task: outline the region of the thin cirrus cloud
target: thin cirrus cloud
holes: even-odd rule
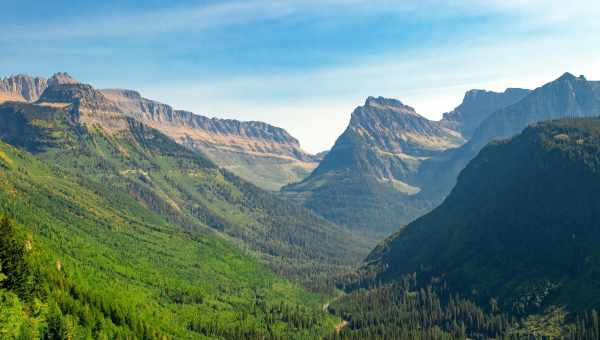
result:
[[[124,13],[106,10],[100,14],[89,14],[85,16],[69,16],[66,21],[60,14],[60,8],[46,19],[33,22],[9,21],[0,37],[4,40],[16,39],[58,39],[105,36],[112,37],[139,35],[145,35],[182,30],[188,31],[198,31],[265,20],[303,15],[310,15],[330,18],[342,15],[365,15],[383,13],[412,16],[429,20],[455,16],[476,16],[486,14],[492,11],[502,14],[529,13],[535,10],[539,12],[535,17],[548,21],[561,21],[578,15],[589,8],[587,1],[576,2],[570,5],[557,6],[562,2],[554,1],[496,1],[482,2],[469,0],[452,3],[434,0],[417,1],[353,0],[247,0],[245,1],[229,1],[211,2],[189,6],[179,5],[173,8],[162,8],[146,10],[141,5],[139,10],[133,10]]]
[[[464,1],[307,0],[175,1],[171,6],[159,1],[79,2],[74,10],[72,3],[57,0],[45,8],[23,0],[19,4],[40,10],[37,14],[20,13],[18,5],[12,13],[0,14],[4,26],[0,36],[0,74],[20,72],[46,75],[63,70],[100,87],[126,87],[140,89],[145,95],[198,113],[249,120],[262,120],[284,127],[297,137],[309,151],[320,151],[329,147],[348,122],[350,112],[370,94],[397,97],[429,118],[436,119],[459,103],[465,90],[476,87],[500,90],[509,86],[536,87],[566,71],[585,74],[590,78],[600,78],[598,56],[600,52],[599,29],[600,5],[596,1],[518,0]]]
[[[60,40],[70,38],[103,37],[130,37],[134,35],[148,35],[182,30],[196,32],[211,29],[303,14],[320,12],[326,10],[338,9],[353,10],[366,7],[367,1],[361,0],[326,0],[322,1],[306,0],[302,1],[284,0],[250,0],[246,1],[232,1],[212,2],[191,6],[177,6],[173,8],[164,8],[148,10],[134,11],[127,13],[108,11],[101,15],[91,15],[84,17],[71,17],[66,21],[58,15],[40,23],[28,23],[16,22],[8,26],[4,34],[0,37],[5,40],[26,38],[39,40],[46,39]]]

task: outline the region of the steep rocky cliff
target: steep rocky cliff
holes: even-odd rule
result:
[[[463,144],[464,140],[460,134],[444,126],[439,122],[429,120],[417,114],[413,108],[393,99],[369,97],[363,106],[358,107],[352,114],[349,126],[310,177],[299,183],[285,187],[284,191],[288,196],[302,201],[307,205],[329,219],[347,225],[351,228],[372,235],[382,235],[392,231],[408,222],[427,207],[426,202],[414,202],[412,197],[421,190],[413,184],[413,178],[424,160],[450,148],[455,148]]]
[[[7,101],[25,101],[29,102],[37,100],[47,86],[47,81],[45,78],[33,77],[32,76],[19,74],[0,79],[0,102]]]
[[[266,189],[277,190],[285,184],[300,180],[309,174],[317,164],[319,158],[303,151],[298,141],[283,129],[261,122],[242,122],[237,120],[210,118],[187,111],[177,110],[168,105],[144,98],[137,91],[116,89],[102,90],[103,95],[116,105],[120,110],[171,137],[181,144],[201,151],[217,164]]]
[[[502,92],[496,92],[476,89],[468,91],[465,95],[462,103],[451,112],[444,113],[442,123],[447,127],[462,133],[465,138],[469,139],[480,124],[494,112],[502,108],[516,103],[528,94],[530,90],[515,88],[509,88]]]
[[[164,133],[179,143],[202,152],[218,165],[267,190],[278,190],[281,186],[304,179],[317,165],[321,158],[307,153],[301,149],[299,142],[285,130],[262,122],[251,121],[245,122],[229,119],[210,118],[187,111],[176,110],[168,105],[144,98],[137,91],[118,89],[98,90],[89,85],[80,83],[65,72],[58,72],[48,79],[21,75],[11,76],[0,80],[0,102],[9,101],[37,102],[43,105],[62,108],[71,105],[80,116],[83,123],[99,125],[114,132],[125,128],[121,119],[115,119],[119,113],[124,113]]]

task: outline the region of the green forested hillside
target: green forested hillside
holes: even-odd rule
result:
[[[572,119],[538,123],[511,140],[491,144],[485,147],[460,175],[457,185],[442,205],[427,215],[412,223],[373,252],[368,259],[372,267],[385,268],[377,276],[382,280],[391,280],[405,273],[417,272],[424,277],[441,276],[454,289],[472,298],[485,300],[492,296],[498,298],[500,304],[514,312],[523,313],[537,310],[556,304],[565,306],[572,310],[588,310],[600,306],[599,273],[600,259],[597,246],[600,239],[600,200],[597,194],[600,189],[600,118]]]
[[[51,320],[57,324],[62,337],[87,338],[165,337],[170,338],[316,338],[331,331],[335,320],[320,309],[323,298],[277,275],[274,271],[313,290],[330,291],[332,286],[323,278],[343,272],[359,259],[366,248],[348,233],[301,208],[284,202],[222,170],[196,152],[184,148],[158,132],[126,117],[100,111],[80,111],[81,99],[74,106],[7,103],[0,107],[0,203],[0,212],[10,217],[32,249],[34,279],[40,282],[41,292],[21,293],[8,288],[3,291],[1,330],[13,334],[37,329],[51,335]]]
[[[341,298],[329,306],[329,311],[345,319],[340,332],[332,332],[326,339],[367,339],[371,340],[388,339],[410,340],[415,339],[517,339],[521,340],[544,339],[592,340],[600,337],[600,324],[597,311],[593,309],[576,313],[568,313],[564,307],[552,307],[538,313],[529,315],[518,315],[501,308],[497,299],[491,298],[483,303],[479,303],[461,296],[438,279],[425,284],[419,283],[415,274],[408,274],[393,282],[366,289],[357,290]]]
[[[131,199],[127,192],[107,188],[82,176],[76,176],[55,167],[50,168],[27,153],[5,144],[0,144],[0,210],[17,221],[21,236],[20,249],[31,247],[32,266],[38,292],[30,294],[15,290],[20,301],[11,293],[3,291],[1,330],[16,333],[22,321],[32,322],[38,320],[49,335],[51,320],[57,323],[63,338],[70,334],[77,338],[141,337],[148,333],[151,337],[165,336],[173,338],[232,337],[236,334],[259,334],[287,337],[321,333],[333,327],[319,308],[319,298],[275,275],[254,259],[246,255],[213,232],[192,233],[168,221],[139,202]],[[6,273],[3,265],[3,273],[10,278],[14,274]]]

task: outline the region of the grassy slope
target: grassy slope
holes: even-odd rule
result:
[[[125,117],[103,117],[98,114],[104,125],[125,125],[123,131],[108,134],[98,125],[86,128],[79,124],[71,112],[43,109],[34,105],[20,105],[16,107],[0,106],[0,118],[8,117],[3,130],[5,140],[33,151],[39,157],[88,179],[128,193],[151,210],[158,213],[169,221],[193,232],[210,229],[222,232],[240,245],[247,246],[261,256],[277,272],[311,283],[324,274],[344,271],[366,254],[367,248],[362,241],[343,229],[315,216],[307,210],[280,200],[231,174],[218,168],[200,154],[183,147],[156,131]],[[10,133],[11,129],[20,133]]]
[[[41,249],[48,268],[52,268],[58,259],[62,264],[62,272],[83,289],[125,306],[143,319],[157,325],[165,333],[177,337],[194,337],[200,335],[185,329],[192,323],[204,325],[218,324],[222,329],[232,329],[238,326],[249,329],[253,327],[279,329],[275,334],[314,335],[332,327],[333,321],[318,312],[320,300],[318,296],[311,294],[276,276],[251,257],[246,256],[226,241],[212,233],[195,236],[170,223],[132,199],[125,193],[108,189],[87,180],[47,166],[27,153],[2,143],[0,149],[0,209],[8,213],[33,233],[35,247]],[[258,302],[275,306],[281,302],[294,306],[300,306],[307,315],[314,315],[319,321],[302,331],[292,328],[283,321],[265,321],[267,313],[252,305]],[[188,301],[178,302],[178,296],[182,296]]]

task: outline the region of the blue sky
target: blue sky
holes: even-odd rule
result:
[[[246,120],[262,120],[284,128],[298,138],[307,150],[314,152],[329,148],[348,123],[351,111],[371,94],[398,98],[428,118],[435,119],[459,104],[465,91],[472,88],[502,90],[507,87],[536,87],[567,71],[600,80],[600,1],[517,0],[459,1],[307,0],[177,1],[74,1],[0,0],[2,4],[0,39],[0,77],[17,73],[48,76],[57,71],[67,71],[76,78],[100,88],[116,87],[138,89],[144,96],[205,115]]]

